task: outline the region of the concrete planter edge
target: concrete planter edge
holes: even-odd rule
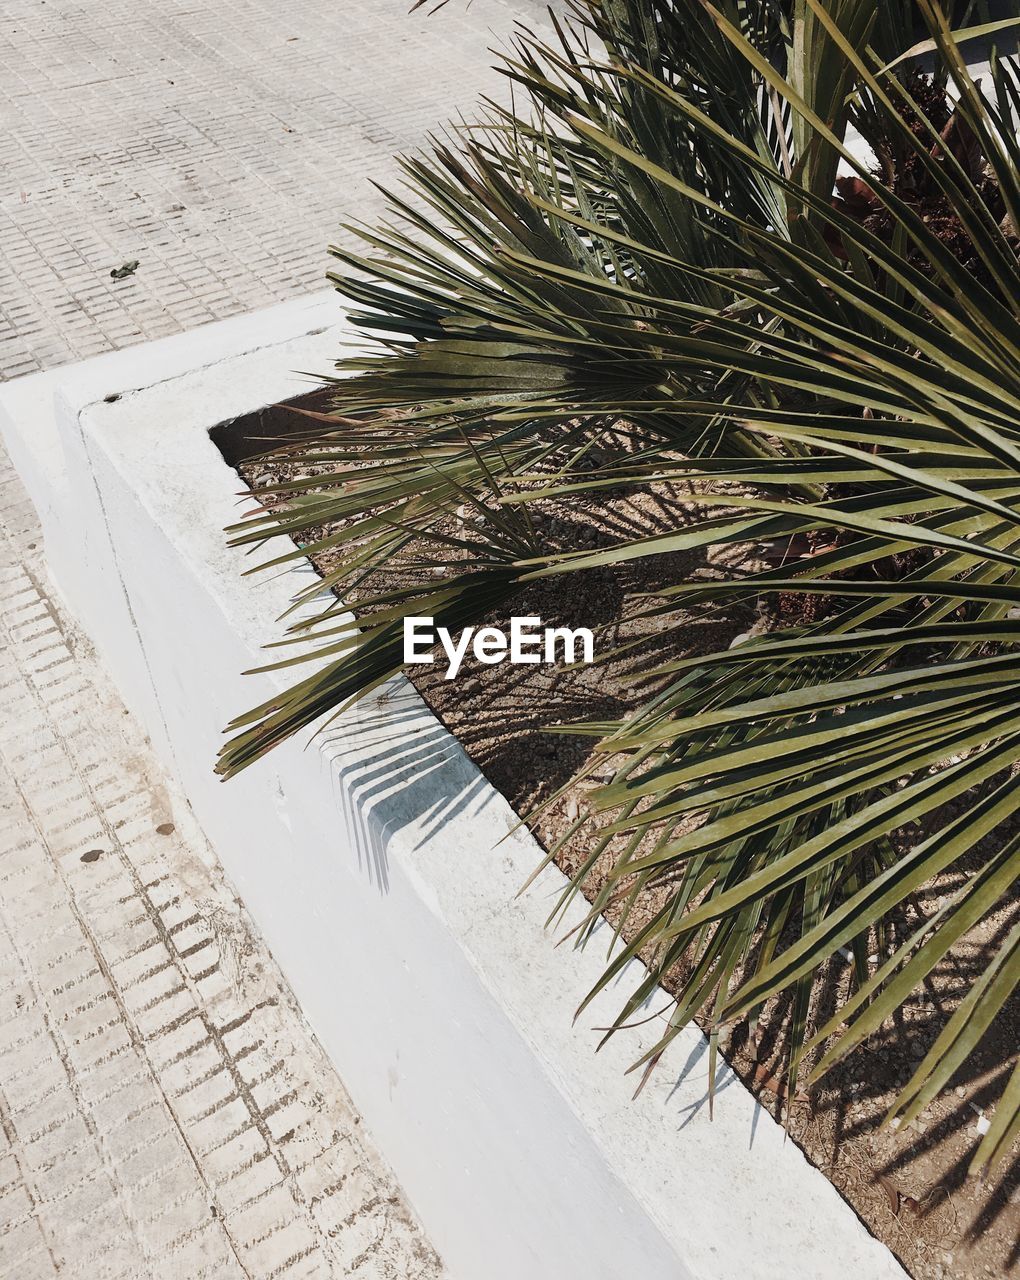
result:
[[[697,1030],[683,1035],[636,1102],[625,1070],[655,1037],[654,1025],[623,1034],[595,1056],[596,1030],[614,1015],[628,978],[572,1025],[573,1010],[599,974],[605,952],[559,948],[543,924],[563,877],[553,868],[521,899],[515,895],[541,854],[508,807],[402,677],[319,736],[290,742],[230,784],[217,781],[211,767],[225,722],[278,689],[279,675],[241,676],[267,659],[261,646],[280,635],[276,620],[312,569],[243,577],[255,560],[227,547],[222,528],[241,514],[240,484],[207,436],[218,423],[310,388],[293,370],[327,370],[343,332],[335,297],[326,293],[18,381],[0,389],[0,429],[41,516],[50,571],[70,612],[94,642],[127,703],[174,774],[438,1250],[457,1280],[581,1280],[764,1280],[904,1277],[905,1272],[728,1069],[718,1076],[714,1121],[707,1116],[707,1043]]]

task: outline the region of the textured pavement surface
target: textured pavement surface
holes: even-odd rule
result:
[[[0,1280],[59,1276],[107,1280],[354,1277],[427,1280],[442,1270],[183,801],[165,778],[85,641],[49,595],[39,531],[21,485],[0,449]],[[328,244],[343,218],[371,218],[382,204],[370,181],[393,178],[393,159],[485,91],[500,91],[486,49],[510,30],[513,19],[543,13],[541,0],[452,0],[439,15],[407,17],[408,0],[7,0],[0,15],[0,380],[178,331],[321,287]],[[135,273],[115,281],[109,272],[134,259]]]
[[[100,1280],[225,1280],[432,1279],[442,1270],[269,956],[178,794],[166,783],[134,720],[120,705],[88,645],[48,596],[34,512],[5,455],[0,454],[0,1278],[34,1280],[55,1276]]]
[[[0,11],[0,378],[15,376],[270,304],[323,285],[327,243],[344,238],[341,221],[372,218],[383,205],[371,182],[395,179],[394,154],[421,146],[428,134],[474,104],[481,92],[501,94],[505,81],[491,70],[489,48],[506,38],[518,17],[532,22],[546,11],[542,0],[452,0],[440,12],[407,14],[411,0],[6,0]],[[114,281],[109,273],[136,260],[135,273]]]

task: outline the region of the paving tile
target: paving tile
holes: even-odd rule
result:
[[[110,1280],[341,1277],[437,1280],[442,1270],[351,1104],[183,801],[160,771],[140,730],[124,712],[86,641],[45,595],[40,535],[6,455],[0,452],[0,1277]],[[102,855],[83,864],[81,855],[96,847]],[[156,830],[170,820],[170,838]]]
[[[340,222],[376,216],[384,204],[372,181],[397,181],[394,153],[420,149],[430,132],[473,108],[482,93],[505,95],[507,83],[491,69],[490,46],[509,35],[515,19],[542,19],[546,0],[454,0],[434,16],[388,0],[292,0],[285,6],[261,0],[217,0],[200,7],[184,0],[46,0],[8,0],[0,28],[0,95],[4,125],[0,146],[0,303],[13,333],[0,341],[0,378],[10,378],[284,299],[324,284],[327,243],[345,238]],[[137,273],[115,281],[110,271],[137,258]]]

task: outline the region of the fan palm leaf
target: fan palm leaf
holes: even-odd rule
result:
[[[413,197],[391,196],[399,225],[363,230],[364,254],[339,249],[337,282],[374,347],[340,363],[335,419],[321,422],[286,455],[318,478],[274,485],[270,508],[234,529],[235,542],[253,545],[274,532],[323,535],[272,562],[330,551],[327,585],[357,602],[355,624],[340,602],[292,625],[281,664],[312,663],[312,675],[236,722],[219,769],[233,774],[292,733],[338,711],[401,667],[403,617],[428,614],[451,629],[489,618],[532,582],[721,546],[771,548],[777,563],[747,573],[674,581],[645,606],[665,622],[733,602],[824,597],[822,613],[717,654],[686,656],[659,667],[646,702],[620,722],[562,727],[591,737],[616,774],[569,833],[589,846],[558,907],[590,892],[583,943],[612,904],[618,942],[596,992],[639,955],[648,973],[624,1004],[612,1029],[621,1029],[664,980],[677,998],[661,1042],[638,1064],[647,1068],[697,1014],[714,1026],[751,1015],[786,992],[792,1082],[809,1054],[817,1075],[878,1029],[967,933],[1014,901],[1020,866],[1017,765],[1020,760],[1020,295],[1017,74],[996,56],[984,93],[972,81],[944,13],[919,0],[929,39],[901,59],[908,24],[866,0],[724,3],[602,0],[552,48],[526,34],[504,67],[532,108],[514,115],[494,107],[488,124],[404,168]],[[892,1110],[908,1119],[944,1088],[1018,987],[1020,934],[1002,936]],[[696,496],[683,524],[593,550],[551,550],[540,522],[549,505],[693,485]],[[974,1159],[982,1165],[1008,1150],[1020,1126],[1020,1077],[1014,1072]],[[837,1015],[814,1026],[811,994],[845,949],[854,957]],[[953,886],[934,915],[906,931],[889,923],[927,885],[948,875]],[[846,138],[856,124],[892,167],[880,175]],[[395,556],[412,557],[432,575],[395,586],[388,572]],[[638,926],[633,910],[649,890],[660,905]],[[912,59],[932,52],[936,76],[919,76]]]

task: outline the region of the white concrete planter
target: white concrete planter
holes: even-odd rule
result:
[[[338,305],[329,294],[20,381],[0,391],[0,426],[42,517],[51,572],[68,606],[97,644],[128,703],[175,774],[455,1280],[837,1280],[884,1280],[906,1274],[730,1072],[720,1073],[714,1122],[706,1106],[706,1043],[694,1029],[682,1037],[637,1102],[625,1070],[655,1033],[650,1027],[620,1036],[596,1057],[594,1030],[616,1010],[621,992],[610,993],[572,1027],[573,1008],[601,970],[603,954],[558,949],[542,924],[563,878],[550,869],[524,898],[514,896],[540,855],[509,809],[404,680],[397,680],[315,741],[292,742],[228,785],[215,779],[211,766],[226,720],[274,692],[274,678],[238,674],[259,663],[302,572],[242,578],[252,559],[227,548],[221,529],[238,516],[239,484],[207,436],[213,425],[309,388],[292,370],[327,370],[337,345]]]

